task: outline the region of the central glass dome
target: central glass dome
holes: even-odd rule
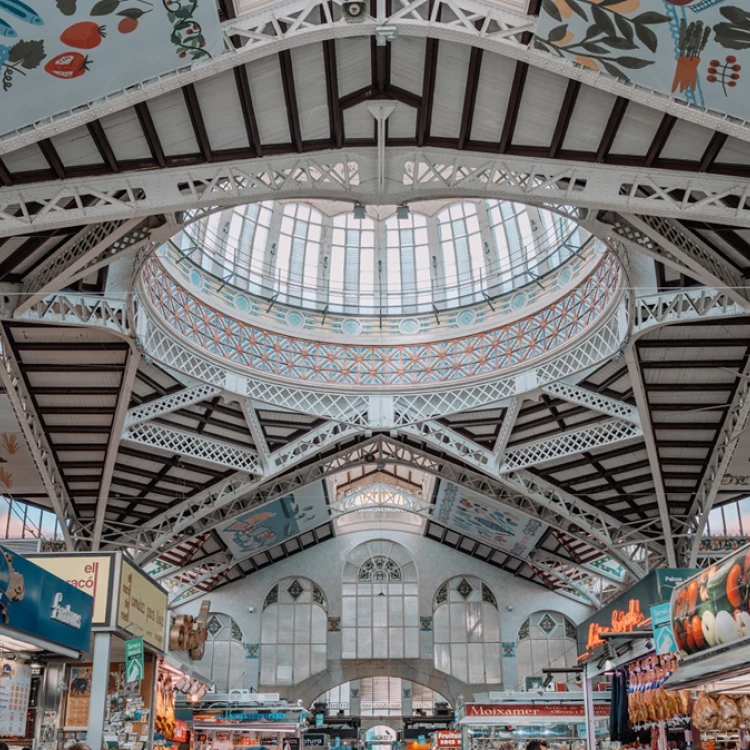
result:
[[[351,205],[324,201],[286,202],[267,201],[217,211],[192,223],[169,242],[184,261],[191,262],[225,286],[285,305],[326,313],[362,316],[402,315],[447,310],[486,301],[537,282],[578,252],[592,238],[567,216],[543,209],[502,200],[417,203],[408,210],[374,205],[353,213]]]

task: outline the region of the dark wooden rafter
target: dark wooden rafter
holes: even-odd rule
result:
[[[291,52],[290,50],[284,50],[279,53],[279,61],[281,69],[282,84],[292,144],[295,150],[300,154],[303,150],[300,118],[295,85]]]
[[[559,114],[549,151],[549,158],[556,158],[559,154],[564,142],[581,87],[580,81],[570,80],[568,84]]]
[[[196,90],[194,84],[187,84],[182,90],[195,136],[202,156],[206,161],[211,162],[214,157]]]
[[[116,173],[121,171],[120,166],[105,132],[100,120],[96,120],[87,124],[87,128],[101,157],[111,172]]]
[[[57,179],[65,179],[66,175],[64,166],[54,145],[51,140],[49,138],[39,141],[38,145],[45,159]]]
[[[520,61],[517,61],[512,83],[511,90],[506,110],[500,142],[498,148],[499,154],[507,153],[511,146],[520,109],[521,102],[528,72],[528,64]]]
[[[340,104],[336,47],[335,40],[325,40],[323,44],[324,65],[329,116],[330,133],[335,148],[342,148],[345,138],[343,113]]]
[[[13,182],[10,172],[7,168],[1,158],[0,160],[0,183],[5,186],[12,186]]]
[[[596,162],[599,163],[606,161],[615,139],[621,123],[629,104],[629,100],[623,97],[618,97],[615,101],[600,141],[596,154]]]
[[[674,115],[665,114],[662,119],[648,150],[646,157],[644,166],[649,168],[654,166],[661,154],[678,119]]]
[[[166,167],[166,160],[162,145],[148,106],[147,102],[142,102],[135,105],[135,110],[153,159],[161,169]]]
[[[245,65],[240,65],[233,69],[234,76],[241,107],[248,140],[254,155],[259,157],[263,155],[263,151],[259,129],[256,118],[251,95],[247,70]]]
[[[728,138],[726,133],[716,132],[706,148],[701,158],[698,171],[703,172],[709,171],[714,164],[719,154],[723,148]]]
[[[435,89],[438,54],[438,39],[428,38],[425,45],[425,59],[423,76],[422,97],[417,119],[417,147],[423,147],[430,133]],[[433,3],[430,1],[428,12],[432,12]]]
[[[465,149],[470,139],[474,115],[483,55],[483,50],[477,47],[472,47],[470,55],[459,134],[458,145],[458,149]]]

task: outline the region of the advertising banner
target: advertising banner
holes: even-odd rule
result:
[[[322,748],[327,747],[329,739],[329,735],[322,733],[307,733],[303,735],[303,746],[306,748]]]
[[[717,565],[702,571],[674,589],[670,600],[671,622],[677,647],[683,655],[702,653],[715,647],[747,639],[750,635],[750,546],[746,546]]]
[[[165,626],[168,601],[168,594],[150,578],[128,562],[123,559],[120,579],[119,602],[117,613],[117,626],[134,635],[142,637],[144,642],[162,651],[166,651],[166,630]]]
[[[26,737],[27,715],[30,697],[31,679],[31,668],[14,661],[8,661],[0,660],[0,736],[11,737]]]
[[[625,633],[650,626],[650,606],[668,600],[674,587],[686,580],[697,571],[693,569],[658,569],[650,572],[647,576],[579,626],[577,630],[579,661],[585,661],[599,656],[605,644],[605,639],[600,637],[602,633],[616,632]]]
[[[439,731],[435,733],[435,740],[438,748],[461,748],[461,732],[457,731],[443,730],[445,731]]]
[[[92,666],[75,666],[70,668],[70,676],[66,710],[65,726],[74,728],[87,727],[90,707],[91,695]]]
[[[21,634],[31,635],[74,650],[85,652],[89,649],[93,603],[91,598],[63,580],[53,575],[26,559],[0,546],[0,615],[5,625]]]
[[[566,717],[584,717],[584,703],[555,704],[465,704],[464,709],[464,716],[468,718],[474,717],[497,718],[543,718]],[[594,704],[594,716],[599,717],[609,717],[611,707],[607,704]]]
[[[39,555],[26,557],[35,564],[61,578],[79,590],[94,598],[92,626],[106,626],[111,624],[110,607],[110,595],[113,590],[114,554],[93,555],[72,553],[63,555]]]

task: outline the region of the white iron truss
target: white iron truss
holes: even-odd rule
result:
[[[420,515],[429,515],[432,506],[429,502],[400,487],[396,487],[386,483],[375,483],[359,487],[343,495],[340,499],[330,503],[331,514],[335,517],[357,512],[382,511],[390,510],[411,512]]]
[[[742,370],[738,375],[739,382],[711,454],[708,461],[688,515],[688,522],[692,528],[690,535],[686,537],[682,546],[684,553],[684,562],[690,567],[696,566],[699,553],[709,514],[715,502],[724,476],[736,451],[740,437],[746,432],[750,416],[750,357]]]
[[[363,17],[360,23],[351,24],[341,20],[340,0],[329,3],[325,0],[286,0],[224,23],[225,51],[204,62],[199,62],[148,80],[72,110],[57,113],[20,131],[6,135],[0,143],[1,154],[71,129],[143,101],[283,50],[327,39],[376,35],[382,26],[392,28],[401,36],[429,37],[475,46],[511,58],[629,99],[697,124],[747,140],[748,130],[742,121],[692,105],[647,88],[624,82],[549,54],[521,41],[521,34],[535,29],[535,19],[513,14],[477,0],[399,0],[389,16]],[[230,41],[231,36],[242,36],[245,44],[237,49]]]
[[[144,422],[126,427],[122,433],[122,440],[137,443],[171,454],[180,454],[202,460],[222,467],[245,472],[252,475],[261,475],[261,467],[258,455],[254,450],[226,442],[151,422]]]
[[[698,181],[693,173],[620,167],[517,156],[491,156],[429,148],[419,149],[390,147],[385,149],[383,189],[379,188],[377,149],[331,150],[305,155],[289,155],[106,176],[78,178],[0,189],[0,236],[94,222],[109,223],[203,207],[226,207],[260,200],[319,198],[376,204],[391,204],[441,198],[497,198],[539,204],[564,204],[583,208],[750,226],[750,202],[746,197],[750,181],[741,178],[701,175]],[[695,200],[678,200],[674,194],[687,191]],[[35,214],[29,208],[41,203],[49,209]],[[138,186],[138,190],[123,191],[123,183]],[[735,199],[736,207],[728,206],[724,199]],[[654,192],[644,196],[642,188]]]
[[[189,387],[175,393],[166,395],[130,409],[127,413],[124,424],[125,428],[146,422],[219,395],[221,390],[209,384],[201,384],[194,387]]]
[[[571,575],[575,564],[571,561],[564,561],[556,556],[541,549],[535,549],[530,556],[532,566],[557,579],[567,586],[577,591],[587,599],[595,608],[600,609],[601,601],[595,592],[593,584],[594,580],[601,581],[601,578],[578,578]]]
[[[84,530],[77,516],[39,418],[4,327],[0,324],[0,380],[9,399],[18,423],[22,431],[38,472],[59,522],[64,541],[68,550],[72,552],[77,542],[84,537]]]
[[[637,408],[627,403],[589,390],[576,385],[563,382],[558,382],[545,385],[541,389],[544,393],[566,401],[618,419],[631,422],[637,425],[641,424]]]

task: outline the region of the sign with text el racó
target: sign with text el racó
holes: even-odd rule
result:
[[[666,568],[652,571],[644,578],[600,610],[593,616],[577,627],[578,661],[583,662],[601,656],[605,645],[605,639],[600,637],[602,633],[612,632],[625,633],[633,631],[650,629],[650,606],[669,600],[673,588],[696,573],[695,569],[676,569]]]

